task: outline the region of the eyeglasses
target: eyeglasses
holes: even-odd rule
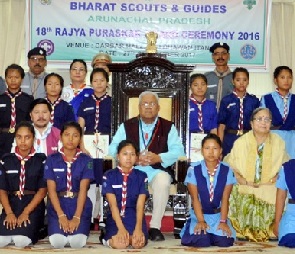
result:
[[[228,52],[216,52],[212,54],[215,56],[224,56],[228,54]]]
[[[252,119],[258,122],[262,122],[262,121],[266,123],[271,123],[272,121],[273,120],[269,118],[257,117],[259,118],[254,118]]]
[[[85,72],[86,70],[82,68],[72,68],[71,71],[76,72]]]
[[[154,102],[143,102],[145,103],[141,103],[140,105],[145,108],[152,108],[156,106],[158,104]]]
[[[43,58],[31,57],[30,59],[31,61],[37,63],[35,62],[40,62],[41,63],[45,61],[45,59]]]

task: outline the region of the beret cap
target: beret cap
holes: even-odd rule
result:
[[[94,66],[97,62],[106,63],[112,63],[112,59],[111,58],[108,54],[101,52],[97,54],[93,57],[91,64],[92,67],[94,67]]]
[[[46,60],[46,50],[42,49],[44,48],[38,47],[36,47],[34,48],[29,51],[27,57],[28,55],[28,59],[32,57],[31,56],[37,55],[44,56]]]
[[[219,43],[215,43],[210,47],[209,51],[212,53],[214,53],[214,51],[215,49],[220,47],[226,49],[229,53],[230,48],[228,44],[227,43],[217,42]]]

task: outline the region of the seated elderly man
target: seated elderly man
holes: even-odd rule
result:
[[[160,109],[158,94],[149,91],[147,91],[140,94],[139,99],[139,116],[130,119],[121,124],[115,135],[109,148],[109,155],[116,156],[117,146],[121,140],[128,139],[134,141],[140,149],[141,152],[137,162],[136,168],[147,173],[149,184],[153,192],[157,194],[153,196],[153,207],[152,218],[150,222],[149,237],[151,241],[161,241],[165,239],[160,230],[162,217],[163,217],[168,200],[171,181],[171,165],[177,161],[178,157],[184,155],[184,148],[178,135],[178,133],[173,123],[158,116],[158,113]]]

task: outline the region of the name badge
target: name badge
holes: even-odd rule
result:
[[[56,172],[64,172],[66,170],[63,168],[54,168],[53,171]]]
[[[18,170],[7,170],[6,173],[9,174],[13,174],[18,173]]]
[[[227,108],[229,108],[236,105],[236,103],[232,103],[228,104]]]
[[[89,108],[86,108],[82,111],[86,112],[84,111],[94,110],[94,107],[87,107]]]
[[[8,105],[4,104],[0,104],[0,108],[6,107]]]
[[[112,185],[112,188],[122,188],[122,185]]]
[[[212,84],[207,86],[208,88],[212,88],[217,87],[217,84]]]

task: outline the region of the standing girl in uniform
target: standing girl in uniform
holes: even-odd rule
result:
[[[254,95],[248,94],[246,90],[249,84],[249,73],[247,69],[241,67],[237,67],[233,72],[233,77],[234,91],[230,94],[222,98],[218,115],[218,134],[223,144],[223,156],[227,155],[230,151],[232,147],[235,140],[243,134],[247,132],[251,129],[250,120],[253,110],[259,107],[259,99]]]
[[[191,94],[189,102],[189,157],[191,161],[198,161],[202,159],[200,155],[200,145],[196,146],[196,140],[201,139],[205,136],[205,133],[213,133],[217,134],[217,109],[215,101],[210,100],[205,97],[207,90],[207,79],[205,75],[201,74],[193,74],[190,78],[190,84]]]
[[[138,249],[143,247],[147,244],[148,234],[144,213],[144,209],[145,201],[148,195],[147,184],[147,174],[132,167],[138,159],[139,150],[132,141],[124,140],[119,143],[117,151],[117,158],[118,164],[117,168],[107,171],[103,178],[103,194],[107,199],[110,207],[110,211],[107,215],[106,226],[106,233],[103,240],[104,244],[117,249],[125,249],[130,245],[134,248]]]
[[[109,79],[109,75],[104,68],[94,68],[90,76],[90,81],[93,88],[94,92],[90,97],[84,99],[79,109],[78,114],[78,121],[83,130],[85,135],[97,133],[109,135],[111,134],[111,97],[107,94],[106,90],[108,85]],[[92,201],[94,206],[93,213],[94,220],[99,217],[97,209],[99,206],[100,200],[97,200],[99,195],[98,193],[98,189],[95,189],[95,185],[101,185],[101,175],[96,175],[95,173],[96,184],[91,184],[88,194]],[[94,159],[94,169],[101,167],[101,160]],[[82,138],[80,145],[81,150],[86,153],[90,153],[86,149]],[[96,169],[94,172],[98,172]]]
[[[236,181],[234,177],[231,169],[220,161],[220,158],[222,151],[220,138],[215,134],[208,134],[202,141],[202,154],[204,158],[201,162],[189,168],[185,181],[187,185],[189,193],[192,199],[192,207],[190,210],[190,216],[180,234],[181,238],[181,243],[186,246],[203,247],[215,246],[224,247],[232,246],[235,238],[235,232],[232,227],[230,221],[227,219],[229,203],[229,198],[233,185]]]
[[[195,132],[200,133],[213,133],[217,134],[217,113],[216,102],[209,100],[205,97],[207,90],[207,79],[205,75],[201,74],[193,74],[190,78],[190,88],[192,93],[190,97],[189,108],[189,133]]]
[[[109,79],[109,75],[104,69],[100,68],[94,68],[90,76],[90,81],[93,88],[94,92],[90,97],[84,99],[79,109],[78,114],[78,121],[80,125],[86,134],[93,134],[97,132],[104,134],[111,134],[111,97],[107,94],[106,90],[108,85]]]
[[[75,121],[75,117],[74,113],[73,108],[68,102],[64,101],[61,97],[61,93],[64,86],[64,80],[59,74],[55,73],[50,73],[45,77],[44,82],[45,89],[46,93],[46,99],[50,104],[52,108],[51,115],[51,120],[50,120],[54,127],[61,129],[64,123],[71,121]]]
[[[292,87],[293,77],[292,69],[287,66],[278,66],[274,71],[273,76],[276,87],[276,91],[265,95],[261,99],[260,106],[263,107],[269,108],[272,114],[272,124],[274,129],[285,130],[294,130],[295,126],[295,111],[290,109],[295,107],[295,96],[289,92]]]
[[[25,75],[24,69],[20,66],[15,64],[11,64],[6,68],[5,73],[5,80],[7,85],[7,89],[4,93],[0,95],[0,134],[0,159],[3,154],[11,152],[14,136],[16,124],[22,121],[30,121],[30,114],[29,116],[30,105],[34,99],[33,96],[27,94],[22,91],[21,86],[23,80]]]
[[[273,76],[276,87],[276,91],[265,95],[261,97],[260,107],[264,107],[269,108],[272,114],[272,122],[271,131],[279,135],[285,141],[288,154],[293,160],[295,157],[294,141],[295,119],[295,110],[291,110],[295,108],[295,95],[290,92],[292,87],[293,79],[293,73],[291,68],[287,66],[278,66],[274,71]]]
[[[43,224],[45,211],[44,199],[47,193],[46,182],[43,178],[45,155],[40,153],[36,153],[33,146],[34,140],[34,128],[30,122],[21,122],[16,126],[15,133],[16,144],[15,153],[5,154],[2,158],[0,166],[0,199],[3,209],[0,219],[0,247],[4,247],[12,242],[18,247],[25,247],[31,243],[34,244],[38,241],[38,232]]]
[[[48,156],[45,167],[44,176],[47,181],[49,200],[47,209],[48,221],[48,229],[49,241],[54,248],[62,248],[69,243],[72,248],[82,248],[85,244],[90,231],[92,204],[90,200],[87,196],[87,192],[90,182],[93,178],[92,160],[88,155],[84,154],[77,148],[82,137],[82,130],[79,124],[75,122],[68,122],[63,127],[61,131],[61,140],[63,147],[56,153]]]

